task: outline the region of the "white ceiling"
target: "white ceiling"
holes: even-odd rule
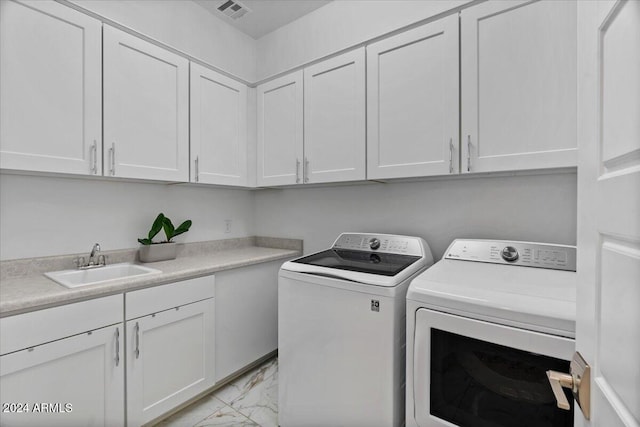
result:
[[[198,4],[204,8],[215,16],[220,18],[244,33],[256,39],[309,13],[329,3],[332,0],[239,0],[240,3],[249,8],[251,12],[236,20],[230,19],[216,9],[227,0],[193,0]]]

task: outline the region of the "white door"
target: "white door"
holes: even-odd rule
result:
[[[191,182],[214,184],[247,186],[247,87],[243,84],[214,71],[191,62],[190,95],[190,122]]]
[[[578,2],[579,71],[578,76],[578,131],[579,139],[578,190],[578,245],[577,348],[592,367],[591,400],[591,421],[587,422],[577,413],[577,423],[597,427],[640,426],[640,138],[640,2],[636,1]]]
[[[214,298],[208,299],[171,309],[127,322],[127,419],[129,427],[139,426],[153,420],[214,385]]]
[[[303,141],[303,71],[298,71],[271,81],[257,87],[257,186],[283,185],[302,183]]]
[[[365,86],[365,49],[361,48],[311,66],[304,69],[304,182],[311,183],[364,180],[366,175],[365,162],[366,157]]]
[[[121,177],[184,182],[189,181],[189,117],[188,60],[166,50],[109,26],[104,25],[104,135],[105,175]]]
[[[379,179],[449,174],[458,172],[459,144],[459,53],[458,15],[453,15],[367,46],[367,159],[367,179]]]
[[[0,413],[0,426],[102,426],[107,427],[124,425],[124,336],[121,324],[77,335],[9,354],[0,357],[0,392],[4,409]],[[5,403],[27,404],[27,407],[18,405],[5,411]]]
[[[81,174],[102,174],[101,67],[101,22],[53,1],[1,1],[0,9],[0,167],[4,169],[27,170]]]
[[[461,86],[462,172],[479,172],[568,167],[576,165],[576,5],[576,1],[545,0],[536,2],[524,1],[490,1],[461,11]]]

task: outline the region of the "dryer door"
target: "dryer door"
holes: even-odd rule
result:
[[[550,369],[568,372],[569,363],[574,351],[575,344],[573,339],[555,336],[476,320],[422,308],[416,311],[416,323],[414,353],[414,388],[413,393],[416,420],[419,426],[516,426],[520,427],[535,426],[565,427],[573,426],[573,398],[570,412],[557,408],[555,398],[547,380],[546,371]]]

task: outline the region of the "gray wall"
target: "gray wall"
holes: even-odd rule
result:
[[[336,187],[262,190],[255,194],[256,223],[255,230],[258,235],[304,238],[305,253],[321,250],[329,246],[341,231],[357,231],[416,235],[425,238],[430,245],[435,257],[439,258],[453,239],[457,237],[526,240],[575,245],[576,237],[576,173],[547,175],[479,177],[418,182],[357,185]]]

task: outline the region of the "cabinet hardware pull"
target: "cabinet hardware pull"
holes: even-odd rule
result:
[[[309,169],[310,169],[309,165],[310,163],[307,157],[305,155],[304,162],[305,160],[304,173],[304,182],[307,183],[309,182]]]
[[[93,144],[91,148],[91,171],[93,174],[97,174],[97,142],[94,138],[93,143]]]
[[[137,360],[139,357],[140,352],[139,347],[139,324],[137,321],[135,327],[136,335],[136,339],[135,356]]]
[[[468,135],[467,148],[467,171],[470,172],[471,170],[471,139],[470,135]]]
[[[113,146],[109,149],[110,155],[111,164],[110,173],[113,176],[115,176],[115,142],[113,142],[112,145]]]
[[[450,174],[453,173],[453,147],[452,138],[450,138],[449,145],[449,172]]]
[[[116,352],[115,363],[116,367],[119,366],[120,357],[120,353],[119,334],[119,328],[116,328]]]
[[[300,167],[300,161],[297,157],[296,160],[296,183],[300,183],[299,171]]]
[[[199,182],[199,156],[197,156],[195,160],[195,182]]]

